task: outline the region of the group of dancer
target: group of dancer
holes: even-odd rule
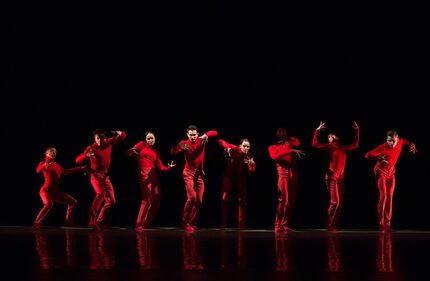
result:
[[[68,205],[64,226],[74,226],[74,216],[77,200],[60,190],[60,179],[62,174],[66,175],[81,171],[90,174],[90,183],[96,193],[89,212],[88,225],[96,230],[106,228],[106,221],[116,202],[114,189],[109,177],[108,171],[111,161],[112,146],[126,139],[126,133],[122,131],[112,131],[113,136],[108,138],[106,130],[98,129],[93,132],[94,142],[76,157],[77,168],[64,169],[55,161],[56,150],[53,146],[45,150],[45,160],[40,162],[36,169],[37,173],[43,173],[45,181],[39,192],[43,205],[32,226],[34,230],[39,229],[44,219],[52,208],[54,202]],[[173,155],[182,153],[185,159],[182,173],[187,196],[182,217],[182,225],[187,232],[197,230],[197,223],[205,189],[204,172],[205,145],[219,135],[216,130],[210,130],[200,136],[197,125],[189,125],[186,132],[187,139],[181,141],[170,150]],[[279,128],[276,132],[277,142],[268,147],[270,158],[276,162],[278,198],[274,226],[276,232],[292,231],[289,225],[298,189],[298,170],[297,159],[305,154],[299,147],[301,142],[298,138],[289,136],[284,128]],[[141,203],[136,222],[136,231],[142,231],[151,226],[160,204],[161,193],[158,172],[168,171],[177,165],[173,161],[164,166],[159,151],[154,147],[156,139],[154,132],[147,131],[144,139],[125,152],[128,157],[136,156],[138,164],[138,181],[141,193]],[[403,147],[407,146],[410,152],[415,154],[417,150],[414,143],[399,137],[395,130],[388,130],[386,137],[386,142],[365,154],[366,158],[375,162],[374,173],[379,195],[377,207],[378,227],[382,232],[391,232],[392,205],[395,186],[395,166]],[[226,229],[228,218],[228,198],[233,187],[237,187],[238,205],[238,229],[246,229],[246,201],[247,177],[256,171],[256,163],[250,151],[251,143],[249,139],[243,138],[237,146],[219,138],[217,143],[223,148],[228,160],[222,183],[220,230]],[[330,158],[330,164],[324,179],[330,195],[326,226],[329,231],[338,231],[344,191],[344,172],[347,153],[358,147],[360,137],[358,124],[354,121],[353,126],[355,137],[351,145],[340,144],[339,138],[334,134],[327,134],[327,142],[322,143],[318,141],[320,131],[326,129],[324,121],[315,130],[312,147],[328,151]]]

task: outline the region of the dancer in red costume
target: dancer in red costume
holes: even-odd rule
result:
[[[312,146],[315,148],[322,149],[328,151],[330,156],[330,161],[329,168],[325,176],[326,186],[330,194],[330,202],[328,210],[328,214],[327,227],[329,231],[336,231],[338,227],[341,212],[343,204],[344,184],[344,175],[347,153],[348,152],[357,148],[359,143],[359,127],[355,120],[352,126],[355,131],[355,137],[352,143],[348,145],[340,145],[338,136],[332,134],[328,134],[328,143],[323,144],[318,142],[319,131],[326,129],[325,125],[322,121],[315,131],[312,142]]]
[[[116,135],[107,139],[105,130],[101,129],[98,129],[93,132],[95,142],[86,148],[85,151],[76,158],[76,163],[83,163],[88,159],[90,162],[90,180],[93,188],[96,194],[91,207],[89,215],[89,223],[90,227],[97,229],[105,227],[105,222],[111,209],[112,209],[116,202],[114,190],[108,174],[108,170],[111,162],[111,154],[112,146],[122,141],[126,138],[126,134],[121,131],[112,131]],[[98,211],[104,201],[104,203],[99,213]]]
[[[268,150],[271,158],[276,162],[278,177],[278,181],[277,186],[279,194],[275,220],[275,231],[290,231],[289,225],[294,204],[297,195],[298,183],[298,174],[297,157],[304,155],[304,151],[296,148],[300,145],[300,141],[297,138],[293,137],[288,138],[286,130],[283,128],[279,128],[276,133],[277,143],[269,146]]]
[[[176,165],[173,161],[166,166],[164,166],[161,160],[160,154],[154,147],[156,139],[154,133],[150,131],[145,133],[145,141],[140,141],[133,147],[126,152],[128,156],[136,155],[138,162],[138,167],[139,171],[138,178],[142,197],[141,204],[136,222],[136,230],[141,231],[146,228],[150,227],[155,216],[160,203],[161,193],[159,180],[156,168],[160,171],[168,171]]]
[[[37,230],[41,227],[42,222],[52,208],[54,203],[54,202],[67,205],[67,209],[65,221],[65,226],[73,226],[74,216],[77,203],[77,200],[68,194],[60,191],[60,179],[62,174],[68,175],[78,171],[83,171],[86,166],[81,166],[64,170],[55,160],[57,153],[56,149],[53,147],[48,147],[45,152],[45,160],[40,162],[36,169],[36,173],[43,173],[44,177],[44,183],[40,190],[39,194],[44,205],[42,209],[39,212],[32,226],[33,230]]]
[[[248,175],[255,172],[256,164],[251,153],[249,152],[250,148],[250,141],[247,139],[241,139],[239,146],[235,146],[219,138],[218,142],[224,149],[228,158],[228,163],[224,175],[222,184],[221,209],[221,222],[220,229],[222,230],[226,228],[228,215],[228,200],[231,189],[233,185],[237,185],[238,205],[238,229],[244,229],[246,226],[246,200],[247,178]]]
[[[184,207],[182,222],[183,225],[187,231],[192,231],[197,228],[197,221],[204,193],[204,164],[205,146],[207,142],[217,136],[218,132],[214,130],[209,131],[200,136],[198,132],[198,127],[194,125],[190,125],[187,129],[187,135],[188,139],[180,142],[170,150],[172,154],[176,154],[183,152],[185,161],[185,165],[183,171],[183,177],[187,194],[187,200]]]
[[[411,153],[415,154],[417,150],[414,143],[399,137],[395,130],[389,130],[386,135],[386,142],[380,145],[374,149],[366,153],[365,157],[370,160],[376,161],[374,168],[374,174],[379,193],[379,198],[377,208],[378,226],[381,231],[388,232],[392,232],[393,230],[390,225],[392,217],[392,209],[393,197],[395,186],[395,165],[400,155],[404,145],[408,147]]]

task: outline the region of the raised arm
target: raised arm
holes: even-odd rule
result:
[[[88,158],[86,157],[91,157],[92,153],[91,150],[91,146],[88,146],[83,153],[76,157],[75,161],[77,164],[81,164]]]
[[[293,147],[296,147],[300,145],[301,143],[299,139],[295,137],[291,137],[287,139],[288,143]]]
[[[237,146],[229,143],[222,139],[218,139],[218,141],[217,141],[219,145],[225,149],[234,149],[238,148]]]
[[[212,130],[207,132],[203,135],[207,135],[208,136],[208,140],[210,140],[214,138],[218,135],[218,132],[216,130]]]
[[[275,146],[276,145],[270,145],[268,149],[270,157],[275,161],[282,160],[282,158],[291,153],[295,153],[296,151],[296,150],[289,147],[286,149],[280,149]]]
[[[126,133],[122,131],[112,131],[112,133],[116,133],[116,136],[115,136],[106,140],[106,144],[111,145],[118,143],[125,140],[126,136]]]
[[[327,147],[327,144],[322,144],[318,142],[318,138],[320,130],[324,130],[325,128],[325,123],[321,121],[320,120],[320,124],[316,129],[313,136],[312,143],[312,147],[320,149]]]
[[[199,138],[201,142],[201,145],[203,145],[210,140],[216,137],[218,133],[216,130],[212,130],[210,131],[209,131],[200,136]]]
[[[352,144],[349,145],[348,148],[349,151],[354,149],[358,148],[359,143],[360,133],[359,127],[356,121],[354,121],[352,126],[355,131],[355,137]]]

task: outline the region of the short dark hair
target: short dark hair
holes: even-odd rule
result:
[[[397,132],[394,130],[389,130],[386,135],[387,135],[388,138],[388,136],[393,137],[398,136]]]
[[[191,130],[195,130],[198,131],[198,127],[195,125],[189,125],[187,129],[187,131]]]
[[[103,129],[97,129],[93,131],[93,135],[95,136],[98,135],[99,137],[104,138],[106,137],[106,131]]]
[[[148,134],[153,134],[155,137],[155,133],[153,131],[149,130],[147,131],[146,131],[144,135],[145,135],[145,139],[146,138]]]

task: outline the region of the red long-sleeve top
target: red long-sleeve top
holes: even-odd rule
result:
[[[187,149],[183,150],[185,162],[185,169],[190,169],[194,170],[201,169],[203,170],[204,155],[205,151],[205,147],[202,143],[202,140],[198,137],[194,143],[188,139],[180,142],[175,146],[171,149],[171,153],[175,155],[182,151],[181,145],[186,143]],[[208,141],[216,137],[218,133],[216,130],[212,130],[205,133],[208,137]]]
[[[119,136],[119,133],[117,136],[105,139],[104,143],[100,146],[95,142],[90,146],[87,147],[83,153],[76,158],[75,162],[79,164],[83,163],[87,159],[86,154],[91,151],[95,156],[89,157],[90,161],[90,167],[92,171],[98,172],[102,172],[106,173],[110,165],[111,159],[111,154],[112,146],[117,143],[123,141],[126,137],[126,133],[122,132]]]
[[[145,142],[143,141],[139,141],[133,148],[133,150],[137,152],[138,166],[140,171],[141,171],[145,168],[152,168],[156,167],[160,171],[166,171],[170,169],[168,166],[164,166],[161,160],[160,154],[154,147],[149,145]]]
[[[284,172],[288,170],[297,168],[297,157],[294,151],[294,148],[300,145],[300,140],[294,137],[290,137],[292,138],[288,138],[287,142],[281,142],[269,146],[268,149],[270,157],[275,161],[277,166],[278,172]]]
[[[44,178],[44,183],[40,190],[51,191],[57,190],[59,189],[61,174],[68,175],[78,171],[82,170],[82,167],[77,167],[66,169],[62,168],[57,162],[55,162],[53,158],[46,156],[45,161],[41,161],[37,167],[35,172],[39,173],[43,172]]]
[[[251,173],[255,172],[256,167],[256,163],[254,161],[251,165],[248,160],[253,158],[252,154],[248,152],[249,153],[244,153],[241,148],[235,145],[229,143],[222,139],[219,139],[218,142],[224,149],[230,148],[230,157],[228,157],[228,161],[224,176],[240,179],[244,179],[249,171]]]
[[[329,169],[337,173],[343,173],[345,168],[347,152],[348,152],[357,148],[359,143],[359,128],[356,129],[355,137],[352,143],[348,145],[340,145],[338,141],[334,141],[330,143],[323,144],[318,142],[318,136],[320,130],[315,130],[312,142],[312,146],[315,148],[322,149],[328,151],[330,156],[330,160]]]
[[[409,146],[413,143],[399,137],[396,146],[390,148],[387,143],[384,143],[372,150],[367,152],[365,155],[366,158],[373,161],[378,161],[376,164],[376,167],[383,170],[388,170],[395,166],[402,150],[403,145]],[[384,161],[380,161],[381,156],[385,156],[388,163]]]

